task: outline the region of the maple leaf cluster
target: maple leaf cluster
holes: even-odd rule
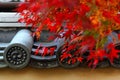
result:
[[[19,22],[25,22],[27,26],[28,25],[32,25],[32,28],[30,29],[34,30],[33,35],[38,37],[37,38],[39,39],[41,31],[44,29],[48,30],[57,34],[58,38],[60,34],[60,32],[64,32],[63,38],[64,37],[66,41],[65,45],[67,45],[67,49],[63,52],[63,55],[61,55],[61,61],[69,57],[74,61],[72,61],[74,64],[75,60],[73,60],[73,55],[70,54],[70,51],[74,49],[78,49],[75,51],[74,50],[74,55],[75,57],[77,53],[76,61],[77,60],[81,62],[82,62],[82,55],[88,50],[89,50],[89,54],[87,60],[88,61],[90,62],[89,65],[93,65],[96,66],[99,62],[103,60],[104,56],[107,56],[110,60],[112,63],[114,58],[118,58],[118,50],[115,49],[115,45],[112,45],[112,46],[107,53],[105,49],[104,50],[105,44],[107,41],[107,37],[112,31],[120,29],[120,13],[119,15],[120,7],[120,0],[25,0],[27,1],[26,3],[22,3],[18,6],[17,11],[20,13],[21,17],[19,20]],[[48,48],[45,48],[45,52],[47,49]],[[120,35],[117,36],[120,38]],[[111,42],[110,44],[113,44],[114,42],[113,43]],[[110,46],[108,43],[107,46]],[[109,51],[109,55],[108,53]]]

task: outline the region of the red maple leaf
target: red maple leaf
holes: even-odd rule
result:
[[[49,0],[48,1],[48,3],[52,3],[48,5],[51,7],[51,6],[54,7],[52,6],[59,7],[63,5],[63,2],[60,0],[51,0],[53,1]],[[56,4],[57,4],[57,5],[56,6]]]
[[[73,31],[69,30],[67,31],[62,35],[66,38],[64,39],[68,39],[72,34],[72,32]]]
[[[103,16],[109,19],[113,18],[112,17],[112,13],[113,12],[109,11],[104,10],[102,14]]]
[[[48,25],[46,26],[51,26],[52,22],[51,22],[50,18],[46,18],[43,23],[44,24]]]
[[[19,6],[16,10],[19,12],[23,12],[21,11],[26,10],[28,5],[26,3],[23,3],[19,4]]]
[[[75,49],[76,45],[74,43],[73,45],[69,45],[67,49],[67,51],[69,51]]]
[[[117,50],[113,47],[112,47],[108,55],[108,59],[109,58],[111,63],[113,63],[113,61],[115,58],[119,58],[119,54],[118,54],[120,51],[120,50]]]
[[[113,43],[109,43],[107,47],[108,49],[109,50],[114,47],[114,44]]]
[[[90,55],[88,56],[87,61],[90,61],[88,65],[91,66],[93,65],[93,68],[95,68],[99,62],[100,60],[101,62],[106,55],[105,51],[100,49],[96,50],[98,51],[90,51]]]
[[[48,49],[49,48],[45,47],[44,46],[42,55],[43,57],[46,56],[48,53]]]
[[[119,58],[119,54],[118,54],[120,51],[120,50],[115,49],[115,45],[112,43],[110,43],[107,48],[108,48],[109,52],[109,54],[107,56],[112,64],[114,62],[112,61],[116,58]]]
[[[37,48],[34,53],[35,53],[35,55],[39,54],[39,50],[41,49]]]
[[[89,61],[95,58],[95,54],[94,51],[90,51],[88,58],[87,56],[87,61]]]
[[[72,56],[72,55],[68,53],[64,53],[59,57],[61,58],[60,61],[62,61],[67,58],[71,58]]]
[[[54,40],[57,36],[55,35],[51,36],[48,37],[48,41]]]
[[[31,12],[35,12],[39,11],[41,7],[40,4],[41,3],[35,2],[37,3],[32,4],[31,9],[30,8]]]
[[[93,68],[97,68],[96,67],[99,62],[99,60],[98,59],[94,59],[93,64]]]
[[[71,58],[68,60],[68,64],[72,64],[70,63],[74,64],[77,60],[76,58]]]
[[[77,61],[82,62],[83,58],[82,57],[78,57],[77,60]]]
[[[117,14],[117,15],[113,17],[114,21],[118,23],[119,25],[120,23],[120,14]]]
[[[52,56],[54,54],[55,48],[50,48],[50,53],[48,53]]]
[[[96,53],[96,58],[97,56],[99,60],[101,61],[105,58],[103,57],[107,57],[105,50],[101,49],[98,49]]]
[[[84,50],[88,49],[92,50],[95,46],[96,42],[93,36],[88,36],[86,37],[85,37],[83,41],[79,44],[81,44],[81,48],[82,47],[86,46],[86,49]]]
[[[118,39],[120,40],[120,32],[118,35]]]
[[[80,12],[79,12],[81,16],[83,16],[88,12],[90,11],[90,7],[86,4],[81,4],[80,7]]]

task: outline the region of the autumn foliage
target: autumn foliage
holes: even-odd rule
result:
[[[105,58],[103,57],[106,56],[112,63],[114,58],[119,58],[118,54],[119,50],[116,50],[115,47],[115,42],[111,42],[110,44],[107,44],[107,49],[108,51],[105,50],[105,45],[107,42],[107,37],[112,31],[120,29],[120,13],[119,15],[120,7],[120,0],[27,0],[27,2],[25,3],[21,3],[17,9],[17,10],[21,15],[21,19],[20,17],[19,22],[25,22],[27,26],[28,24],[32,25],[32,28],[30,29],[34,30],[33,35],[33,36],[37,36],[37,39],[39,39],[41,31],[44,29],[50,30],[50,31],[55,33],[56,35],[56,37],[60,37],[60,33],[64,32],[63,36],[65,39],[65,43],[63,47],[65,47],[63,52],[61,56],[61,61],[65,59],[66,58],[70,57],[70,59],[68,62],[68,63],[72,62],[73,64],[77,61],[83,62],[81,61],[85,58],[83,56],[86,51],[89,51],[89,56],[88,54],[87,61],[88,61],[90,66],[92,65],[95,66],[101,61]],[[72,54],[71,53],[72,50],[74,53],[74,55]],[[119,37],[120,39],[120,36],[118,36]]]

